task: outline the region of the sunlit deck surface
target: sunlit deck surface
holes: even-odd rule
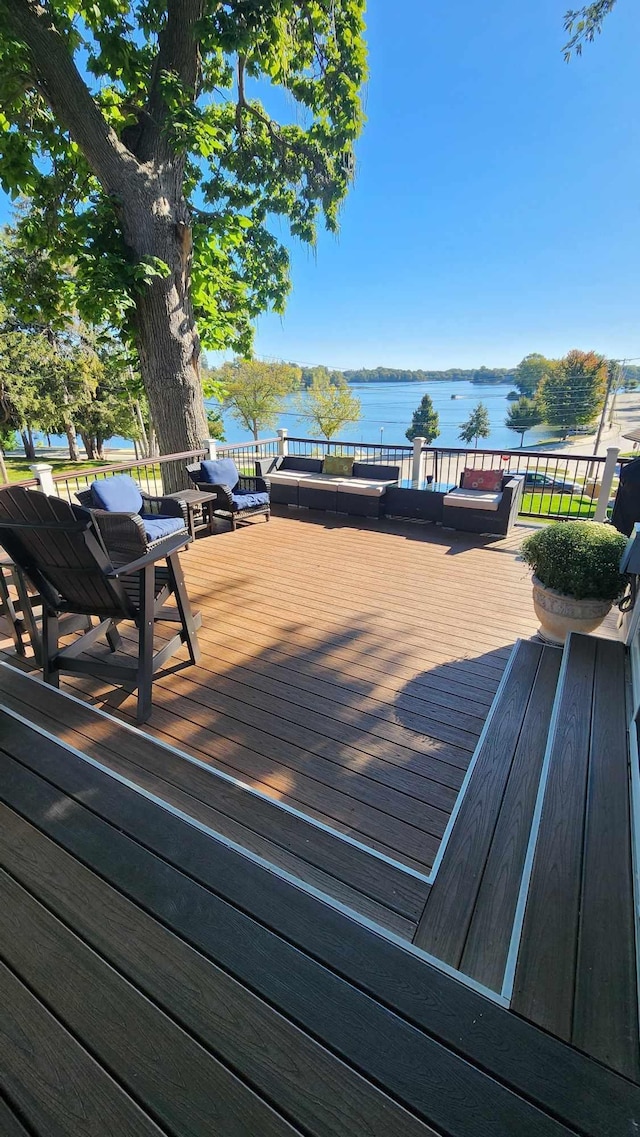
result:
[[[307,880],[404,936],[411,936],[426,896],[425,882],[514,641],[535,633],[528,570],[517,554],[527,528],[519,527],[506,539],[477,537],[422,524],[351,519],[296,510],[197,541],[182,558],[191,602],[202,614],[202,662],[196,667],[176,664],[154,683],[154,710],[145,731],[288,808],[275,810],[263,798],[230,792],[229,785],[203,776],[196,766],[182,763],[179,789],[174,773],[165,774],[178,805],[297,875],[302,857]],[[95,680],[65,678],[61,687],[130,722],[134,722],[135,698]],[[152,778],[138,749],[134,744],[126,758],[140,777]],[[86,726],[79,724],[80,748],[87,749]],[[320,824],[301,823],[298,813]],[[6,659],[14,656],[5,639]],[[67,736],[74,741],[71,717]]]

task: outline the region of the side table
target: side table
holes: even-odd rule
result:
[[[213,532],[214,515],[211,504],[216,500],[216,493],[209,493],[195,489],[188,489],[175,492],[164,496],[183,502],[187,511],[187,523],[192,540],[196,539],[196,533],[205,529],[210,536]]]

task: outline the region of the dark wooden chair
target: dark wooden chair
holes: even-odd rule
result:
[[[36,588],[42,600],[43,673],[46,682],[58,687],[60,673],[87,674],[138,688],[137,722],[146,722],[152,710],[152,677],[183,644],[187,645],[192,664],[201,657],[196,632],[201,618],[192,614],[177,551],[186,545],[182,531],[162,541],[162,547],[147,552],[130,563],[116,566],[111,562],[92,512],[35,491],[17,487],[0,490],[0,543]],[[132,621],[139,632],[138,658],[86,658],[85,653],[98,641],[105,638],[114,654],[120,645],[117,622]],[[60,617],[68,612],[97,618],[100,622],[68,645],[60,647]],[[154,651],[154,623],[159,620],[179,623],[180,631],[158,650]],[[177,609],[164,610],[166,603],[173,599]]]
[[[195,486],[201,491],[215,495],[215,499],[211,504],[211,511],[214,515],[229,521],[234,531],[238,522],[246,520],[253,516],[264,515],[268,522],[270,515],[270,497],[268,484],[263,478],[240,475],[232,459],[227,458],[194,463],[186,467],[188,475]]]

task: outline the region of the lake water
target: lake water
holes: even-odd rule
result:
[[[482,401],[489,411],[491,435],[478,443],[482,447],[499,450],[519,447],[519,436],[505,427],[504,423],[510,404],[507,397],[512,385],[476,384],[470,382],[382,383],[352,384],[351,388],[360,400],[362,413],[360,421],[338,432],[341,441],[393,444],[407,444],[405,433],[424,394],[429,393],[439,417],[440,431],[436,444],[445,447],[463,446],[458,437],[461,424],[467,419],[478,402]],[[310,437],[312,428],[296,412],[296,397],[289,397],[277,425],[287,428],[291,436]],[[234,443],[250,440],[251,435],[238,424],[229,412],[223,414],[227,442]],[[525,444],[528,449],[552,436],[543,428],[534,428],[525,435]],[[123,438],[114,438],[107,444],[109,449],[129,448],[132,444]],[[66,437],[51,437],[53,446],[66,446]],[[46,445],[46,439],[39,435],[37,439]],[[271,431],[263,432],[263,437],[271,436]]]
[[[479,442],[479,446],[491,449],[508,449],[518,447],[521,437],[503,425],[510,405],[507,395],[514,385],[478,384],[469,382],[381,383],[351,384],[351,389],[361,401],[362,416],[359,422],[338,431],[340,441],[393,444],[407,444],[405,433],[424,394],[428,392],[439,415],[440,434],[435,444],[445,447],[463,446],[458,437],[462,423],[467,420],[478,402],[483,402],[488,409],[491,427],[490,437]],[[286,427],[292,436],[311,437],[311,427],[295,411],[295,397],[290,397],[280,419],[278,426]],[[229,412],[223,414],[227,442],[239,442],[249,440],[251,436],[233,418]],[[524,436],[527,448],[551,436],[549,431],[535,427]]]

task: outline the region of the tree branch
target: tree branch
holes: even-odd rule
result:
[[[12,30],[27,47],[32,63],[31,73],[32,81],[50,106],[59,122],[81,149],[89,165],[107,193],[118,194],[124,176],[138,171],[138,163],[107,123],[77,69],[64,39],[53,23],[49,13],[37,0],[0,0],[0,10]]]
[[[175,75],[183,88],[195,101],[199,86],[201,63],[197,25],[204,15],[204,0],[167,0],[167,17],[165,26],[159,37],[159,48],[153,67],[148,99],[142,122],[142,128],[136,152],[141,161],[147,161],[155,156],[169,113],[162,87],[163,76],[167,74]],[[169,147],[167,142],[167,157],[169,157]]]

